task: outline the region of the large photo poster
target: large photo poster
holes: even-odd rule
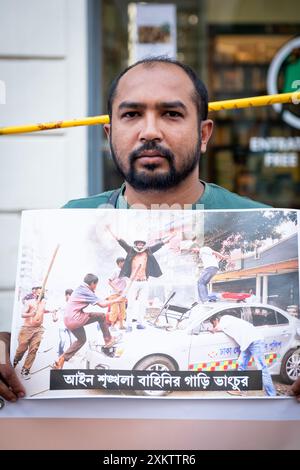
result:
[[[12,332],[11,360],[26,389],[28,398],[95,397],[117,397],[220,398],[288,397],[291,384],[296,380],[300,365],[299,277],[298,260],[298,211],[273,209],[233,211],[75,209],[23,211]]]

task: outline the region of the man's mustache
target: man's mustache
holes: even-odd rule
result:
[[[148,141],[141,146],[137,149],[133,151],[129,154],[129,162],[133,164],[136,160],[142,156],[143,152],[148,151],[157,151],[157,153],[166,159],[170,163],[174,162],[174,154],[169,150],[165,148],[156,142],[154,141]]]

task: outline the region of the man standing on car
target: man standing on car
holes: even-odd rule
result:
[[[201,273],[200,277],[198,281],[198,291],[199,299],[204,303],[208,302],[209,298],[208,289],[207,287],[212,278],[216,275],[219,269],[219,264],[220,260],[225,260],[229,259],[229,256],[223,255],[220,253],[207,246],[203,246],[200,248],[193,248],[192,251],[194,252],[198,252],[201,258],[203,265],[203,269]]]
[[[145,329],[144,320],[146,309],[148,302],[148,281],[149,277],[159,277],[163,274],[153,253],[157,252],[160,249],[174,237],[175,233],[165,237],[157,243],[150,246],[143,240],[135,240],[132,246],[112,232],[111,228],[108,224],[106,228],[112,236],[127,253],[123,266],[120,272],[120,276],[129,278],[132,282],[128,294],[127,323],[127,331],[131,332],[133,328],[132,321],[137,319],[137,329]]]

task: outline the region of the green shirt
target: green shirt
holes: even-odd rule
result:
[[[227,209],[257,209],[271,207],[261,203],[257,202],[245,197],[242,197],[219,186],[211,183],[204,183],[205,187],[204,191],[201,197],[192,208],[195,209],[198,204],[200,209],[214,210]],[[123,184],[119,190],[118,196],[114,202],[110,202],[110,198],[112,197],[115,190],[108,191],[94,196],[69,201],[66,205],[62,206],[65,208],[115,208],[120,209],[129,207],[124,197],[125,184]]]

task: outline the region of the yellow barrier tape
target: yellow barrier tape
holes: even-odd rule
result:
[[[276,103],[291,103],[298,104],[300,101],[300,92],[288,93],[262,96],[212,102],[208,106],[209,111],[216,111],[228,109],[236,109],[250,107],[254,107],[272,105]],[[104,124],[109,123],[109,115],[100,115],[98,116],[81,118],[77,119],[44,123],[14,126],[0,128],[0,135],[4,135],[26,133],[72,127]]]

